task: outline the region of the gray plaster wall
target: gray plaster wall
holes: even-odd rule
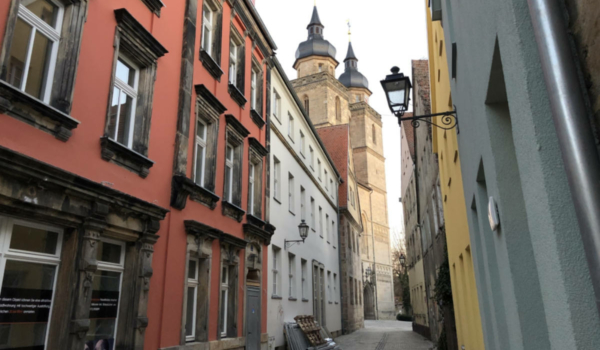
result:
[[[555,132],[526,0],[442,0],[444,30],[449,68],[453,66],[452,45],[456,44],[456,74],[451,83],[453,103],[457,106],[460,131],[458,138],[471,241],[486,349],[600,349],[600,320],[594,304],[594,297],[574,209]],[[487,216],[488,199],[491,195],[496,200],[501,224],[496,232],[491,231]]]

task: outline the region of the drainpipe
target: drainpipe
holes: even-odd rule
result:
[[[338,249],[338,274],[339,278],[338,279],[340,295],[340,307],[342,311],[340,314],[341,316],[342,334],[346,334],[347,326],[344,320],[343,310],[346,309],[346,312],[348,312],[347,308],[343,307],[345,299],[345,295],[344,288],[342,288],[343,282],[342,266],[341,249],[342,249],[341,242],[341,232],[342,230],[341,225],[341,221],[339,205],[339,186],[344,183],[338,183],[337,206],[337,213],[338,233],[337,237],[338,241],[337,245]]]
[[[586,257],[595,294],[597,310],[600,314],[600,216],[600,161],[590,123],[581,86],[564,19],[564,13],[557,0],[527,0],[550,102],[554,124],[556,129],[562,156],[577,216]]]

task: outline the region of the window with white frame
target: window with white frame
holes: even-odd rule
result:
[[[324,181],[325,189],[328,193],[329,190],[328,175],[328,174],[327,170],[324,170]]]
[[[317,168],[318,178],[320,182],[321,180],[321,178],[322,168],[320,159],[318,159],[317,162]]]
[[[86,343],[93,342],[95,347],[99,348],[104,345],[108,345],[114,343],[116,336],[118,316],[118,311],[120,298],[125,256],[125,243],[107,239],[103,239],[98,243],[97,254],[97,258],[98,266],[94,278],[92,286],[92,298],[89,317],[90,321],[90,326],[86,336]]]
[[[227,326],[228,322],[227,317],[228,317],[229,297],[229,267],[225,264],[222,268],[220,290],[220,299],[221,303],[220,310],[220,319],[221,323],[220,327],[221,337],[227,337]]]
[[[295,288],[296,290],[295,283],[295,255],[290,253],[288,255],[288,276],[289,298],[295,298]]]
[[[6,79],[8,83],[34,97],[45,102],[49,103],[61,35],[62,19],[64,11],[62,4],[58,1],[44,0],[30,0],[19,2],[18,15],[14,29],[12,42],[9,57],[6,63]]]
[[[199,268],[198,259],[190,259],[188,262],[187,291],[186,308],[186,341],[194,341],[196,337],[196,332],[197,306],[198,292],[199,280],[198,273]]]
[[[310,165],[314,172],[314,151],[311,146],[309,146],[310,160]]]
[[[39,298],[39,304],[28,303],[21,306],[23,313],[17,318],[4,318],[2,329],[3,338],[2,348],[10,349],[25,348],[45,349],[52,310],[56,286],[56,279],[60,262],[63,237],[63,231],[52,227],[4,217],[0,217],[0,278],[2,282],[0,297],[8,307],[17,307],[12,298],[21,299]]]
[[[201,48],[210,55],[213,56],[212,49],[213,42],[214,38],[214,30],[213,26],[215,25],[216,15],[212,9],[208,6],[203,6],[203,20],[202,27]]]
[[[281,198],[281,164],[279,160],[275,157],[273,157],[274,159],[274,198],[280,200]]]
[[[331,302],[332,302],[333,298],[332,289],[331,283],[332,285],[331,276],[331,271],[327,271],[327,283],[328,301]]]
[[[301,186],[300,198],[301,202],[301,220],[304,221],[306,220],[306,214],[305,216],[306,206],[306,198],[305,189]]]
[[[336,233],[335,227],[335,223],[333,220],[331,223],[331,240],[334,247],[336,246],[336,236],[335,231]]]
[[[329,215],[327,214],[325,214],[325,223],[326,235],[326,239],[329,244],[330,241],[330,236],[328,221],[329,223]]]
[[[194,180],[196,184],[200,186],[204,186],[204,179],[206,164],[206,158],[207,138],[208,128],[206,123],[202,120],[198,119],[196,124],[195,147],[195,155],[194,160],[195,164],[194,169]]]
[[[315,201],[313,197],[311,197],[310,202],[310,216],[311,214],[310,222],[311,230],[316,231],[315,209]]]
[[[291,140],[294,141],[294,119],[292,115],[290,114],[288,114],[288,135]]]
[[[224,186],[224,191],[223,200],[231,203],[233,198],[233,177],[234,155],[234,148],[232,144],[227,144],[226,151],[225,171]]]
[[[249,165],[249,175],[248,196],[248,212],[249,214],[254,215],[254,211],[255,185],[255,166],[252,162]]]
[[[252,68],[251,77],[251,109],[255,110],[257,109],[258,101],[258,83],[259,71],[254,67]]]
[[[281,116],[281,98],[280,96],[274,88],[273,90],[273,114],[275,118],[279,119]]]
[[[319,207],[319,233],[321,238],[323,238],[323,222],[322,209],[323,208]]]
[[[333,199],[334,197],[335,190],[334,192],[334,190],[333,179],[330,179],[330,195]]]
[[[138,94],[139,68],[123,55],[118,58],[115,74],[112,98],[111,106],[109,115],[108,130],[110,138],[129,148],[133,148],[135,119]]]
[[[281,249],[273,245],[272,248],[272,255],[273,259],[272,264],[273,287],[272,295],[276,297],[281,294],[280,288],[279,275],[279,271],[281,263],[280,260]]]
[[[238,61],[237,59],[239,47],[236,43],[236,41],[232,39],[230,43],[230,47],[229,68],[229,83],[235,86],[237,82],[237,73],[239,68],[238,65]]]
[[[295,208],[294,187],[294,177],[290,172],[288,175],[288,208],[291,213],[294,213]]]
[[[336,302],[338,302],[337,287],[337,274],[335,273],[333,273],[333,300]]]
[[[305,156],[306,150],[305,151],[306,146],[305,141],[305,137],[302,131],[300,131],[300,152],[303,157]]]
[[[303,259],[301,259],[301,296],[303,300],[307,299],[307,293],[306,289],[307,283],[306,279],[307,273],[307,261]]]

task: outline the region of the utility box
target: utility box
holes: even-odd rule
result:
[[[442,4],[441,0],[429,0],[429,5],[431,13],[432,21],[435,21],[442,20]]]

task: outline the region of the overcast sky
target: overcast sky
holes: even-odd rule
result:
[[[392,232],[403,230],[403,214],[399,199],[401,191],[400,180],[400,132],[396,118],[391,115],[379,81],[385,78],[392,66],[397,65],[403,73],[411,75],[411,60],[427,58],[427,45],[424,0],[316,0],[321,21],[325,27],[324,32],[325,39],[331,42],[337,49],[336,59],[340,62],[336,72],[336,78],[344,71],[343,61],[346,55],[348,44],[348,28],[347,21],[350,19],[354,52],[359,59],[358,68],[369,79],[369,87],[373,94],[370,100],[370,105],[382,115],[388,198],[389,224]],[[307,26],[310,20],[314,4],[314,0],[256,0],[256,7],[278,47],[277,56],[290,79],[294,79],[298,76],[292,66],[295,59],[295,53],[299,43],[307,39]]]

